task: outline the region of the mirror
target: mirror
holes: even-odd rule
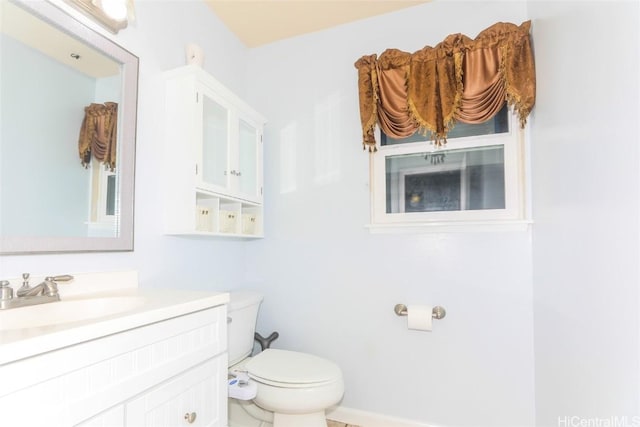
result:
[[[138,58],[46,1],[0,0],[0,168],[0,254],[101,251],[133,251],[134,168],[138,71]],[[110,161],[101,162],[105,150],[116,150]],[[112,116],[101,114],[107,108]]]

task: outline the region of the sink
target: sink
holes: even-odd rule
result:
[[[0,331],[4,331],[49,326],[104,317],[129,311],[141,306],[145,303],[146,298],[138,296],[119,296],[117,297],[101,297],[66,300],[31,306],[9,309],[0,311]]]

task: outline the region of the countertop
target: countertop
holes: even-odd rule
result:
[[[109,298],[137,298],[140,302],[134,306],[118,313],[55,324],[22,328],[16,325],[22,315],[27,319],[47,312],[47,306],[56,302],[41,305],[0,311],[0,365],[68,346],[149,324],[228,303],[230,295],[226,292],[181,290],[177,289],[147,289],[138,287],[136,272],[123,273],[96,273],[76,275],[74,286],[59,284],[61,301],[80,301],[84,299],[105,298],[107,302]],[[23,310],[18,313],[13,310]]]

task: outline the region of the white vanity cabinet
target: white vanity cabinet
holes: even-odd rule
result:
[[[213,77],[197,66],[189,65],[165,73],[161,79],[165,113],[164,122],[165,156],[166,162],[163,195],[166,201],[165,215],[165,229],[167,234],[221,235],[243,237],[260,237],[264,234],[262,228],[263,179],[263,130],[265,119]]]
[[[110,426],[197,426],[222,427],[227,425],[227,364],[226,305],[220,305],[33,356],[0,366],[0,426],[78,426],[87,427]]]

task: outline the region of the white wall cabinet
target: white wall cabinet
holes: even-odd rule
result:
[[[3,380],[0,386],[0,426],[80,426],[84,427],[153,426],[195,426],[222,427],[227,425],[227,365],[226,306],[218,306],[35,356],[0,366],[0,374]]]
[[[261,237],[263,233],[262,209],[263,199],[263,131],[265,119],[218,81],[199,67],[191,65],[172,70],[164,74],[162,80],[164,95],[165,114],[164,127],[166,170],[162,196],[166,199],[165,218],[165,230],[167,234],[223,235],[241,237]]]

